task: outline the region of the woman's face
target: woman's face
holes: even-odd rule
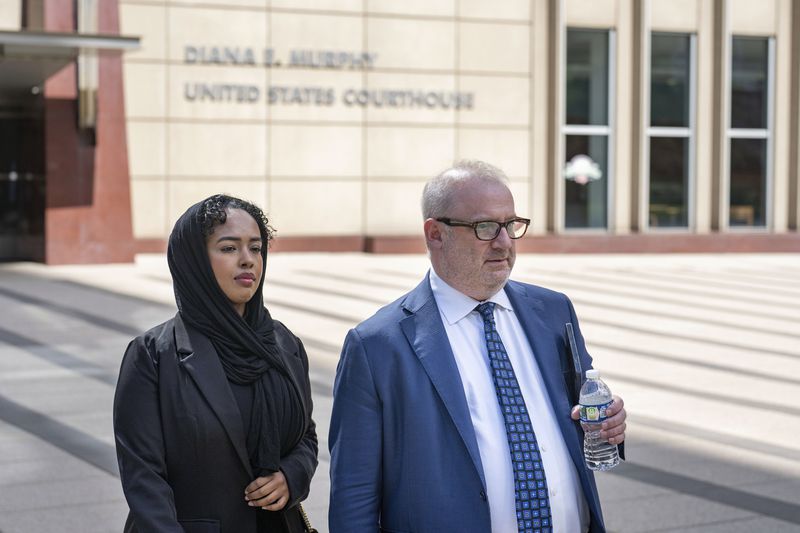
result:
[[[261,253],[263,245],[258,224],[246,211],[239,209],[228,209],[226,223],[217,226],[207,240],[207,249],[212,269],[219,286],[239,314],[243,316],[247,302],[253,297],[259,285],[263,271],[263,261]]]

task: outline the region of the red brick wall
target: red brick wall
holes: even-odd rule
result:
[[[98,119],[94,138],[77,127],[78,108],[76,79],[77,71],[76,64],[70,64],[45,83],[45,154],[46,160],[45,261],[50,264],[78,263],[129,262],[133,260],[134,244],[132,229],[121,56],[115,53],[101,53],[99,60]],[[74,32],[74,2],[61,0],[45,0],[44,23],[46,31]],[[100,0],[98,33],[119,35],[118,0]]]

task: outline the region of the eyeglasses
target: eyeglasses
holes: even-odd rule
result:
[[[470,223],[455,221],[449,218],[436,218],[436,220],[449,226],[466,227],[472,228],[475,234],[476,238],[482,241],[490,241],[495,239],[500,233],[501,228],[505,227],[508,234],[511,239],[518,239],[524,236],[530,223],[530,219],[522,218],[515,218],[505,222],[487,221],[478,221]]]

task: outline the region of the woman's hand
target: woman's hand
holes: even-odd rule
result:
[[[260,507],[265,510],[272,511],[278,511],[284,508],[289,500],[289,488],[284,475],[280,470],[270,475],[257,478],[248,485],[245,489],[245,499],[251,507]]]

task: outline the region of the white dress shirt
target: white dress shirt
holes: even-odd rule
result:
[[[431,268],[430,283],[456,361],[476,436],[484,472],[493,533],[517,533],[513,473],[504,420],[500,410],[490,369],[482,317],[474,308],[480,303],[449,286]],[[487,299],[496,304],[494,314],[497,328],[515,372],[537,439],[548,485],[554,533],[574,533],[588,531],[589,512],[576,469],[571,459],[554,414],[535,356],[504,289]]]

